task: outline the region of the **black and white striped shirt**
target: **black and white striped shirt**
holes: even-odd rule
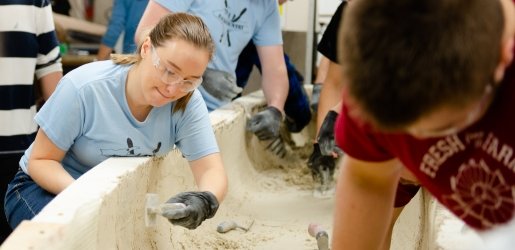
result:
[[[24,152],[33,140],[38,127],[33,119],[36,112],[33,84],[35,75],[38,80],[51,72],[62,71],[61,60],[59,52],[59,44],[55,33],[50,0],[0,0],[0,155]]]

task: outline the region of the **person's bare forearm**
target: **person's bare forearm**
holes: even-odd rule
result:
[[[99,60],[105,60],[110,59],[110,55],[113,51],[113,49],[103,44],[100,44],[99,47],[99,49],[96,57],[98,61]]]
[[[348,167],[345,162],[347,157],[344,156],[342,167],[340,169],[340,175],[338,181],[336,195],[337,199],[334,220],[332,249],[336,250],[341,249],[351,250],[354,249],[378,249],[382,246],[387,234],[393,210],[393,201],[398,178],[400,170],[379,171],[386,176],[363,174],[355,167]]]
[[[67,187],[74,181],[73,177],[65,170],[61,164],[61,162],[67,152],[57,147],[47,136],[43,129],[39,129],[32,146],[32,150],[28,162],[28,173],[35,182],[44,189],[53,194],[58,194]]]
[[[317,134],[328,112],[336,106],[341,101],[342,97],[342,93],[343,87],[342,88],[341,66],[340,66],[333,62],[330,63],[326,79],[325,79],[320,95],[317,114]],[[337,113],[341,110],[336,109]]]
[[[213,193],[217,198],[220,203],[224,200],[227,190],[227,176],[223,173],[214,168],[206,171],[204,178],[198,183],[198,187],[200,191],[209,191]]]
[[[331,62],[328,58],[322,55],[322,56],[318,65],[318,67],[315,80],[314,79],[314,83],[319,84],[323,84],[325,81],[326,80],[329,68],[329,66]]]
[[[283,49],[282,45],[271,45],[269,46],[256,46],[256,47],[262,67],[262,79],[261,84],[268,106],[273,106],[280,110],[284,114],[284,107],[289,90],[288,75],[286,67]]]
[[[266,98],[268,106],[273,106],[277,108],[284,113],[284,107],[286,99],[288,95],[289,88],[287,75],[286,70],[282,71],[278,68],[277,71],[271,75],[266,75],[268,76],[263,75],[262,86],[265,98]]]
[[[209,191],[214,194],[218,198],[218,202],[222,202],[224,198],[227,191],[227,179],[220,154],[216,153],[204,157],[198,160],[191,162],[191,166],[195,180],[200,191]]]
[[[30,160],[29,163],[29,174],[34,181],[40,186],[44,189],[49,192],[57,195],[72,183],[73,183],[74,179],[62,166],[60,163],[53,160]]]
[[[63,75],[62,71],[57,71],[45,75],[39,79],[39,82],[44,100],[48,100],[48,99],[53,92],[54,92],[57,85]]]

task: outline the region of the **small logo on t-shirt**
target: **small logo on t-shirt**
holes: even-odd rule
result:
[[[125,148],[113,149],[100,149],[102,155],[106,157],[138,157],[155,156],[159,151],[162,144],[161,142],[158,142],[156,148],[153,149],[151,153],[149,152],[143,153],[145,152],[137,152],[141,150],[141,147],[135,146],[131,138],[127,138],[126,143],[127,141],[127,147]]]

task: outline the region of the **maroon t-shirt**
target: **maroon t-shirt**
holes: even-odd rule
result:
[[[504,80],[497,90],[495,99],[482,119],[458,134],[443,137],[419,140],[407,134],[382,133],[372,129],[366,124],[360,123],[348,114],[347,106],[344,105],[336,123],[335,132],[337,143],[345,153],[352,157],[360,160],[377,162],[397,158],[417,177],[421,184],[452,212],[472,227],[483,230],[490,228],[494,225],[506,222],[512,218],[515,212],[515,89],[515,67],[513,63],[507,70]]]

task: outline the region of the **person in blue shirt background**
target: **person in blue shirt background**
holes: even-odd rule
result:
[[[112,53],[116,43],[122,32],[124,32],[123,41],[123,48],[122,53],[134,53],[137,47],[134,41],[134,37],[136,29],[148,2],[148,0],[114,0],[111,17],[110,17],[107,29],[101,41],[97,55],[97,60],[104,60],[109,59],[110,54]]]

